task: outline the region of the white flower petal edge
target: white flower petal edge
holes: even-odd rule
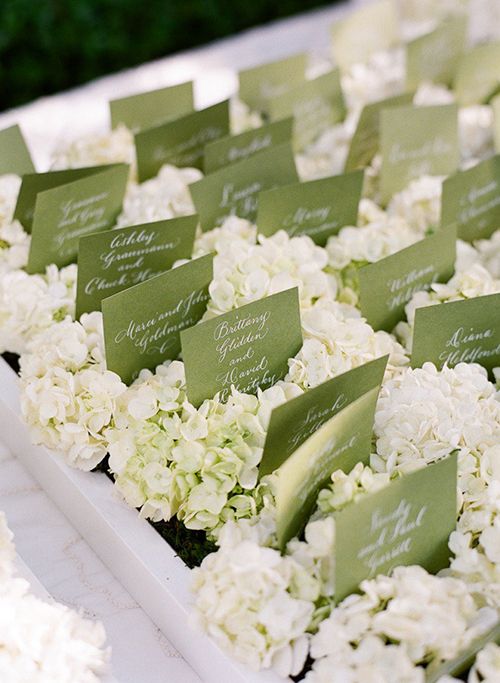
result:
[[[0,679],[5,682],[56,683],[96,683],[107,670],[110,651],[104,648],[106,637],[103,625],[83,618],[73,610],[56,602],[46,603],[30,594],[28,581],[15,577],[13,563],[15,552],[12,540],[13,536],[8,528],[4,513],[0,511]]]

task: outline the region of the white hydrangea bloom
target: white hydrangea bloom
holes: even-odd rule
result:
[[[230,101],[230,111],[231,133],[233,136],[244,132],[248,130],[260,127],[263,123],[261,115],[257,112],[251,110],[247,104],[237,97],[232,97]]]
[[[322,297],[335,298],[335,283],[324,271],[327,264],[327,253],[307,236],[291,237],[284,231],[280,230],[268,238],[259,235],[257,244],[249,243],[246,239],[228,240],[225,246],[222,238],[217,246],[220,250],[214,260],[214,278],[209,287],[210,297],[206,317],[213,317],[278,292],[298,286],[301,310],[311,307],[315,301]]]
[[[396,215],[391,217],[384,213],[373,221],[359,227],[346,226],[341,229],[338,234],[329,238],[325,248],[328,255],[328,269],[335,278],[339,292],[338,299],[351,305],[358,305],[359,292],[358,269],[370,263],[374,263],[413,244],[422,237],[404,218]]]
[[[376,454],[372,455],[371,464],[377,471],[412,471],[422,460],[428,463],[434,462],[454,449],[458,451],[459,480],[461,512],[457,530],[450,536],[450,548],[456,556],[451,565],[453,573],[467,582],[471,591],[481,595],[481,599],[493,605],[500,606],[500,407],[495,388],[488,380],[486,371],[479,365],[462,363],[452,368],[446,367],[439,371],[429,362],[419,369],[407,370],[383,384],[375,416]]]
[[[0,679],[8,683],[54,683],[97,683],[107,667],[110,651],[104,649],[105,633],[102,624],[81,618],[75,611],[57,603],[46,603],[29,593],[29,584],[24,580],[14,576],[15,549],[12,541],[13,536],[8,527],[4,513],[0,511]]]
[[[474,242],[474,246],[478,254],[480,262],[483,266],[491,275],[495,280],[500,281],[500,229],[497,229],[489,239],[482,239]]]
[[[389,354],[389,372],[409,363],[403,349],[392,336],[383,331],[374,331],[353,307],[333,302],[322,302],[301,315],[305,339],[302,348],[294,358],[289,360],[289,372],[285,379],[305,389],[313,387],[333,377],[381,356]]]
[[[195,608],[198,623],[224,650],[254,669],[275,668],[282,676],[299,674],[307,656],[308,640],[306,633],[314,612],[314,602],[319,594],[319,583],[296,561],[290,557],[281,555],[278,551],[247,540],[227,545],[222,534],[219,539],[220,547],[218,551],[207,556],[199,568],[193,570],[193,589],[195,593]]]
[[[130,164],[131,170],[130,175],[132,179],[136,179],[136,158],[133,134],[128,128],[121,124],[114,129],[103,133],[94,133],[83,136],[71,141],[64,140],[53,152],[51,168],[55,170],[120,163]]]
[[[12,221],[15,208],[20,187],[22,182],[21,177],[14,174],[4,174],[0,176],[0,225],[4,225]]]
[[[477,654],[475,662],[468,676],[467,683],[495,683],[499,680],[500,664],[500,647],[497,643],[489,643]]]
[[[454,93],[443,85],[437,84],[430,82],[423,82],[418,87],[413,99],[413,104],[416,106],[432,106],[449,104],[455,102]]]
[[[396,48],[392,50],[374,53],[365,64],[361,63],[353,64],[350,68],[342,77],[342,87],[348,108],[352,110],[359,111],[365,104],[403,93],[405,89],[405,54],[403,48]]]
[[[416,309],[423,307],[461,300],[470,299],[500,292],[500,278],[495,278],[477,261],[467,267],[466,263],[471,261],[470,249],[465,257],[464,248],[459,248],[459,266],[465,266],[464,269],[458,269],[454,276],[446,283],[434,283],[430,285],[430,289],[416,292],[405,307],[406,321],[399,322],[395,329],[395,333],[407,350],[411,351],[412,336]]]
[[[24,353],[29,342],[39,333],[50,329],[53,324],[73,316],[75,306],[77,265],[71,265],[59,270],[55,265],[49,265],[44,274],[29,275],[21,269],[0,273],[0,352]]]
[[[319,493],[317,502],[318,508],[318,512],[323,516],[329,515],[336,510],[340,510],[366,494],[376,492],[388,484],[390,480],[390,475],[386,472],[376,473],[369,467],[362,464],[364,463],[357,463],[353,469],[347,474],[340,470],[336,470],[331,477],[332,482],[329,487],[324,489]]]
[[[432,363],[425,363],[422,368],[407,369],[383,383],[375,415],[376,455],[372,455],[372,467],[379,471],[412,471],[420,460],[431,463],[445,456],[452,450],[459,450],[464,469],[463,491],[466,491],[472,462],[476,462],[474,469],[479,467],[480,461],[487,449],[495,445],[499,436],[500,422],[500,404],[497,400],[494,386],[488,380],[486,370],[477,364],[460,363],[453,368],[445,367],[438,371]]]
[[[410,227],[423,237],[426,231],[430,228],[439,226],[441,210],[441,196],[443,177],[439,176],[422,176],[421,178],[411,181],[405,189],[392,197],[387,209],[389,216],[398,217],[405,220]]]
[[[21,269],[27,265],[31,238],[25,231],[18,220],[10,222],[0,223],[0,276],[5,272]]]
[[[247,245],[255,245],[257,238],[257,227],[248,221],[235,216],[229,216],[224,221],[222,225],[209,231],[199,233],[194,243],[193,258],[195,258],[213,252],[225,257],[226,259],[231,260],[234,254],[241,254],[246,253]]]
[[[300,153],[296,155],[296,165],[301,180],[306,181],[343,173],[350,143],[355,130],[358,118],[358,112],[348,113],[344,121],[325,130],[314,142],[309,145]]]
[[[333,610],[328,618],[321,622],[318,632],[311,639],[311,654],[315,661],[312,675],[307,681],[323,682],[328,668],[332,669],[332,677],[337,669],[353,677],[339,680],[352,680],[360,683],[366,680],[423,681],[422,673],[413,673],[410,665],[424,664],[431,659],[437,663],[452,658],[462,651],[480,634],[492,626],[498,617],[496,610],[489,608],[479,609],[468,591],[465,583],[457,579],[433,576],[419,566],[396,567],[391,577],[383,576],[361,582],[361,594],[350,595]],[[382,658],[380,675],[385,671],[385,652],[381,644],[399,646],[394,655],[401,658],[402,671],[407,678],[361,678],[358,670],[369,675],[371,662],[377,671],[376,652]],[[375,637],[379,641],[365,646],[372,657],[361,656],[359,651],[363,644]],[[400,650],[407,655],[400,657]]]
[[[21,177],[11,174],[0,175],[0,275],[8,271],[24,268],[27,264],[30,240],[30,236],[26,233],[21,225],[17,220],[13,220],[13,216],[21,183]]]
[[[157,521],[170,519],[175,513],[189,529],[204,529],[213,533],[227,520],[256,515],[260,490],[256,488],[259,463],[261,459],[267,425],[272,408],[301,393],[299,387],[281,382],[256,396],[233,392],[226,404],[216,398],[205,401],[197,411],[186,399],[184,369],[182,362],[175,361],[158,367],[155,374],[145,371],[120,399],[115,414],[114,427],[106,431],[110,453],[110,466],[115,475],[117,487],[130,505],[141,508],[141,515]]]
[[[355,647],[345,643],[344,648],[333,655],[328,655],[315,661],[312,670],[307,673],[303,683],[425,683],[425,676],[424,669],[420,667],[415,667],[403,646],[385,643],[381,638],[369,634]]]
[[[459,136],[462,161],[467,163],[467,166],[473,165],[481,160],[486,158],[494,153],[493,136],[493,111],[490,105],[472,105],[467,107],[461,107],[459,110]]]
[[[126,389],[118,375],[105,369],[103,344],[102,313],[83,314],[79,323],[68,319],[53,325],[33,338],[28,347],[28,352],[21,357],[21,408],[24,418],[30,427],[35,441],[59,452],[69,464],[84,470],[91,470],[105,457],[108,445],[103,432],[111,422],[117,399]]]
[[[202,178],[202,172],[193,168],[178,168],[165,164],[160,170],[157,176],[140,184],[133,182],[129,183],[123,203],[123,210],[117,221],[117,227],[126,226],[167,219],[195,213],[188,185]]]

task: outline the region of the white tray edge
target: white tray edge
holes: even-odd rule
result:
[[[192,626],[192,599],[189,589],[190,571],[173,550],[149,524],[117,496],[109,479],[102,473],[86,473],[68,467],[61,458],[47,449],[32,443],[28,428],[21,416],[17,375],[4,360],[0,357],[0,436],[10,450],[23,464],[105,564],[194,669],[205,683],[283,683],[283,679],[270,671],[254,672],[229,657],[206,635]]]

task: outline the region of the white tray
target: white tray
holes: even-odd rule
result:
[[[32,444],[28,429],[21,417],[17,376],[5,361],[0,357],[0,436],[7,446],[21,461],[96,553],[189,663],[205,683],[283,683],[283,679],[270,672],[254,672],[227,656],[204,634],[192,627],[191,619],[190,571],[174,551],[146,521],[139,518],[137,513],[114,495],[112,482],[101,472],[87,473],[70,468],[46,448]]]

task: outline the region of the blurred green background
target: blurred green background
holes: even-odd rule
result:
[[[0,0],[0,111],[32,100],[40,96],[60,91],[116,71],[181,50],[190,48],[259,24],[331,3],[331,0],[246,0],[92,0]]]

